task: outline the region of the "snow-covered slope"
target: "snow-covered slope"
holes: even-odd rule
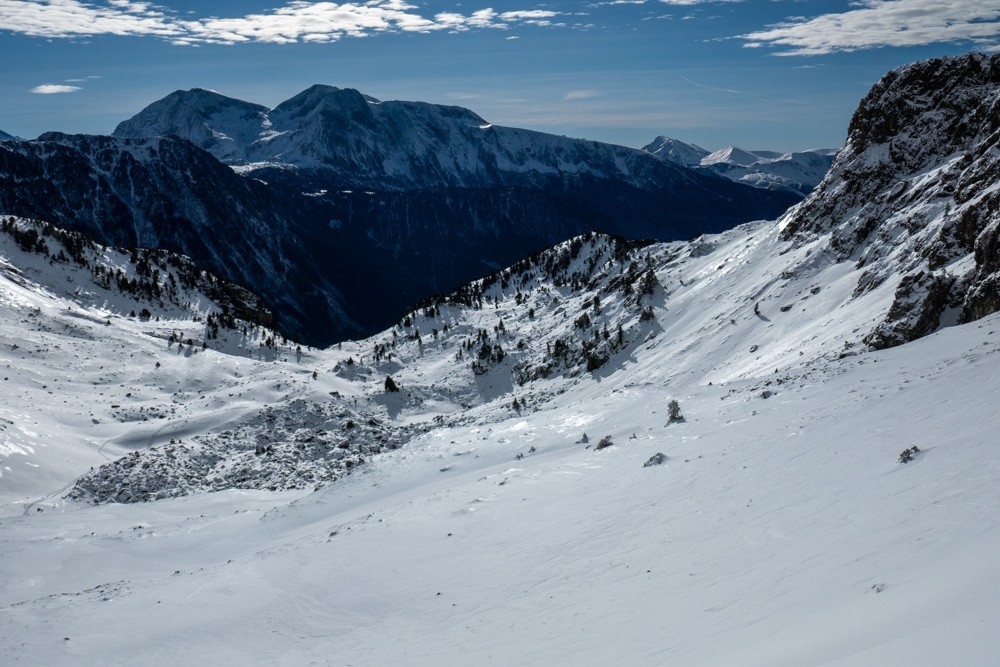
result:
[[[3,141],[12,140],[16,138],[11,135],[6,133],[7,132],[0,131],[0,141]]]
[[[0,277],[3,460],[0,616],[3,660],[75,665],[133,656],[147,663],[229,661],[417,664],[626,662],[630,664],[910,664],[925,660],[987,665],[999,656],[996,555],[1000,526],[990,510],[1000,499],[1000,460],[993,444],[1000,321],[994,316],[890,350],[865,351],[856,340],[893,300],[886,287],[852,299],[856,268],[822,252],[823,239],[796,245],[769,222],[692,243],[640,246],[601,236],[576,240],[445,299],[431,300],[397,327],[376,339],[296,356],[289,346],[271,360],[168,344],[167,331],[193,335],[205,326],[180,318],[140,323],[105,311],[6,271]],[[157,483],[166,500],[91,505],[76,499],[134,501],[135,495],[93,493],[101,479],[107,488]],[[395,434],[405,438],[401,448],[371,449]],[[383,380],[390,373],[401,391],[386,393]],[[680,418],[669,419],[669,400],[679,401]],[[598,361],[581,353],[589,340]]]
[[[732,146],[711,153],[697,146],[661,136],[642,149],[668,161],[726,178],[730,180],[766,190],[786,191],[804,197],[823,180],[833,161],[836,149],[818,149],[801,152],[783,153],[772,151],[748,151]]]
[[[117,127],[116,136],[132,138],[144,138],[174,134],[181,136],[226,162],[242,163],[247,161],[246,147],[258,139],[266,124],[267,107],[233,99],[205,89],[194,89],[189,91],[174,93],[147,108],[142,116],[125,121]],[[145,130],[156,129],[152,134]]]
[[[669,161],[688,167],[694,167],[700,165],[702,159],[711,153],[707,150],[695,144],[690,144],[665,136],[660,136],[642,149]]]
[[[871,199],[891,233],[853,234],[866,191],[858,179],[837,190],[833,178],[781,222],[756,222],[690,242],[638,243],[595,233],[572,239],[450,294],[427,298],[392,328],[369,339],[320,350],[244,341],[237,327],[232,348],[171,343],[206,331],[191,310],[151,303],[148,322],[122,315],[114,294],[77,288],[91,273],[25,252],[17,235],[0,234],[0,366],[4,400],[0,406],[0,634],[0,661],[48,664],[238,662],[258,663],[759,665],[992,664],[1000,660],[998,578],[1000,471],[994,394],[1000,390],[1000,319],[976,279],[963,282],[966,324],[934,317],[919,339],[886,349],[872,337],[899,308],[907,254],[920,258],[925,246],[895,228],[899,218],[938,233],[953,209],[933,207],[928,187],[914,175],[914,199]],[[957,117],[988,93],[995,60],[973,57],[925,63],[890,75],[879,85],[887,101],[914,79],[938,90],[957,74],[971,97],[953,108]],[[937,147],[923,152],[922,178],[932,179],[955,160],[983,168],[992,117],[967,118],[960,138],[946,116]],[[987,267],[998,255],[982,236],[996,222],[992,180],[961,172],[972,193],[961,214],[980,232],[972,250],[954,249],[948,268]],[[874,97],[859,110],[843,160],[886,141],[874,128]],[[879,162],[890,186],[907,164]],[[916,132],[929,112],[910,102]],[[107,262],[129,264],[128,256],[109,251]]]
[[[32,141],[4,142],[0,147],[0,214],[16,214],[49,221],[74,231],[82,232],[101,243],[131,247],[154,247],[186,255],[225,278],[249,286],[265,298],[285,330],[307,338],[319,330],[332,330],[343,336],[362,331],[354,319],[360,309],[344,300],[333,271],[323,270],[334,254],[310,237],[317,224],[324,230],[329,219],[310,212],[308,199],[291,193],[276,193],[258,181],[239,176],[208,153],[177,137],[134,140],[99,136],[47,133]]]

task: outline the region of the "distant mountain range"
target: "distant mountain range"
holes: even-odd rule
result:
[[[432,292],[442,292],[576,234],[595,229],[632,238],[675,240],[720,231],[749,220],[776,217],[801,198],[793,193],[761,190],[689,169],[636,149],[492,125],[468,109],[415,102],[382,102],[353,90],[316,85],[272,109],[198,89],[174,92],[118,126],[112,138],[48,133],[33,141],[5,142],[0,148],[0,212],[45,219],[88,234],[102,243],[149,245],[187,254],[225,278],[247,285],[265,297],[281,328],[314,345],[358,337],[383,328],[410,304]]]
[[[730,146],[713,153],[695,144],[689,144],[661,135],[643,149],[668,161],[700,171],[713,174],[754,187],[790,192],[804,197],[820,183],[832,165],[837,149],[817,149],[801,152],[783,153],[763,150],[749,151]]]
[[[3,141],[15,139],[16,138],[7,133],[0,130],[0,141]]]

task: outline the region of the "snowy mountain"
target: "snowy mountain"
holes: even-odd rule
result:
[[[16,138],[2,131],[0,131],[0,141],[14,140]]]
[[[194,142],[245,175],[309,194],[348,212],[358,208],[356,190],[372,191],[410,207],[433,190],[439,195],[433,206],[456,210],[451,225],[460,227],[473,210],[483,225],[497,226],[475,202],[488,192],[522,190],[527,200],[514,215],[527,217],[538,207],[540,195],[554,204],[578,210],[580,215],[605,220],[604,231],[659,238],[681,238],[695,231],[720,231],[727,221],[746,221],[750,215],[777,215],[796,199],[779,193],[766,198],[758,192],[722,186],[716,181],[652,158],[647,152],[619,146],[494,125],[467,109],[419,102],[381,101],[356,91],[317,84],[270,110],[203,90],[176,91],[116,127],[115,136],[137,139],[176,135]],[[391,226],[406,229],[421,222],[416,216],[405,219],[365,220],[366,226]],[[620,218],[632,219],[630,230],[605,226]]]
[[[707,150],[695,144],[688,144],[666,136],[660,136],[642,149],[646,151],[668,161],[687,167],[695,167],[700,165],[702,159],[711,153]]]
[[[990,299],[996,250],[993,162],[1000,57],[969,56],[921,63],[888,74],[859,107],[845,149],[818,190],[778,221],[760,221],[686,242],[637,242],[598,233],[574,237],[450,293],[425,298],[390,328],[368,339],[316,350],[277,340],[267,329],[237,323],[214,338],[207,317],[222,308],[197,285],[162,302],[110,274],[170,288],[171,262],[88,245],[83,266],[56,230],[18,219],[0,229],[0,611],[0,661],[51,664],[115,663],[124,654],[152,663],[231,662],[418,664],[993,664],[1000,655],[996,555],[1000,542],[1000,454],[996,449],[1000,304]],[[948,281],[948,306],[935,317],[931,295],[918,271]],[[885,333],[904,321],[913,326],[888,350]],[[125,314],[141,305],[150,316]]]
[[[818,149],[802,152],[783,153],[772,151],[748,151],[732,146],[727,147],[713,153],[699,147],[661,136],[642,149],[666,160],[706,173],[714,174],[730,180],[766,190],[785,191],[804,197],[823,180],[833,162],[836,151],[832,149]]]
[[[50,221],[66,229],[82,232],[102,244],[130,247],[156,247],[187,256],[232,281],[250,286],[267,300],[285,330],[301,333],[324,327],[350,331],[352,323],[337,289],[321,271],[299,216],[308,202],[277,196],[257,181],[240,177],[205,152],[180,139],[167,137],[147,140],[129,140],[110,137],[48,133],[33,141],[5,142],[0,146],[0,211]]]
[[[137,139],[171,135],[175,134],[185,138],[225,162],[245,163],[247,159],[246,148],[256,140],[266,122],[267,107],[237,100],[203,89],[194,89],[186,92],[179,91],[148,107],[141,115],[120,124],[115,132],[115,136]]]
[[[380,101],[355,90],[316,85],[270,110],[202,90],[178,91],[151,105],[115,129],[116,137],[145,138],[175,134],[188,139],[248,174],[267,166],[321,172],[314,177],[334,186],[389,190],[441,188],[545,187],[552,180],[565,184],[583,179],[616,180],[642,190],[660,189],[666,183],[697,187],[700,181],[683,171],[666,167],[641,151],[618,146],[493,125],[468,109],[417,102]]]
[[[48,220],[108,243],[159,247],[187,255],[228,279],[247,285],[266,298],[282,330],[315,345],[379,332],[413,302],[431,292],[443,292],[567,238],[595,229],[635,238],[680,239],[725,229],[750,219],[777,216],[797,199],[782,193],[768,193],[697,174],[632,149],[494,126],[465,109],[407,102],[380,102],[354,91],[316,86],[271,110],[202,90],[173,93],[122,124],[114,137],[72,136],[48,132],[34,141],[3,143],[0,159],[0,212]]]
[[[805,196],[825,177],[834,159],[835,151],[827,149],[781,154],[769,151],[745,151],[732,146],[703,157],[700,166],[701,170],[713,173],[731,180],[764,189],[789,191]]]

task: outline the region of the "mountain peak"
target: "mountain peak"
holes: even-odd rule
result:
[[[642,149],[669,161],[687,167],[691,167],[700,164],[702,158],[708,155],[709,151],[697,145],[687,143],[662,135],[657,137],[649,144]]]
[[[302,114],[311,112],[319,107],[328,108],[362,108],[372,101],[378,101],[364,95],[358,90],[350,88],[343,88],[322,84],[314,84],[300,93],[278,105],[273,111],[276,116],[285,113]]]
[[[700,163],[705,166],[721,163],[727,163],[742,166],[749,166],[761,160],[760,156],[745,150],[733,146],[729,146],[705,156]]]
[[[228,97],[217,92],[200,88],[194,88],[189,90],[178,90],[149,105],[134,117],[119,124],[112,135],[125,138],[144,138],[174,134],[185,138],[201,148],[209,151],[221,159],[231,162],[245,161],[245,145],[255,140],[262,131],[268,109],[264,106]]]

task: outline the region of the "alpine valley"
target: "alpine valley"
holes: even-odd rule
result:
[[[723,230],[751,219],[777,216],[802,196],[763,190],[703,175],[636,149],[494,126],[467,109],[406,102],[382,102],[354,91],[316,85],[271,110],[204,90],[177,91],[118,126],[113,138],[47,133],[32,141],[0,143],[0,211],[43,219],[109,244],[154,247],[186,255],[224,277],[252,288],[269,303],[282,330],[318,346],[371,334],[388,326],[408,305],[432,292],[444,292],[561,240],[595,228],[633,238],[675,240]]]
[[[859,104],[845,142],[813,189],[802,168],[767,170],[761,160],[811,165],[829,152],[781,155],[730,149],[710,158],[694,146],[662,137],[642,151],[498,127],[461,108],[376,100],[353,91],[316,86],[272,110],[200,90],[172,94],[119,126],[113,137],[51,135],[0,143],[0,624],[0,664],[429,664],[830,665],[993,664],[1000,660],[1000,517],[1000,411],[1000,55],[973,54],[915,63],[886,74]],[[711,171],[721,163],[753,168],[759,179]]]

